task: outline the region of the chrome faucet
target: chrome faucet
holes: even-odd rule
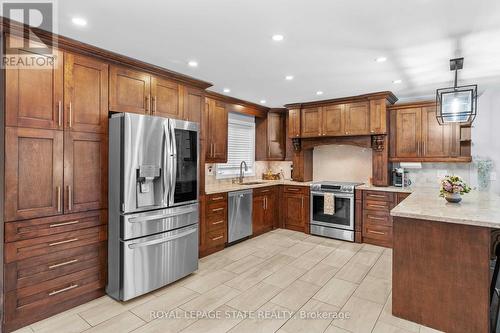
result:
[[[245,161],[242,161],[240,164],[240,170],[239,179],[239,183],[242,184],[244,179],[244,171],[248,171],[248,169],[247,165]],[[245,168],[243,172],[243,164]]]

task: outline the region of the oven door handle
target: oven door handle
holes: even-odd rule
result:
[[[334,196],[337,198],[354,199],[354,195],[349,195],[333,193]],[[331,193],[333,192],[323,192],[311,191],[311,195],[324,196],[325,193]]]

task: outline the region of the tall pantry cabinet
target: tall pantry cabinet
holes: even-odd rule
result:
[[[108,107],[108,64],[92,58],[56,50],[53,67],[44,69],[5,69],[5,101],[4,240],[4,310],[3,327],[9,331],[87,301],[103,294],[106,274],[107,204],[107,151]],[[18,48],[13,51],[20,54],[34,51]]]

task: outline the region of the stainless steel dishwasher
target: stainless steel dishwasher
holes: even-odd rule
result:
[[[232,192],[229,192],[228,198],[229,208],[228,243],[231,243],[252,235],[252,211],[253,191],[251,190],[244,190]]]

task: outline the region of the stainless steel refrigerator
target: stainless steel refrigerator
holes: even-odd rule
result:
[[[198,234],[199,212],[198,198],[199,178],[199,129],[196,123],[158,117],[125,113],[112,115],[109,122],[109,177],[108,276],[107,293],[115,299],[125,301],[159,288],[190,274],[198,268]]]

